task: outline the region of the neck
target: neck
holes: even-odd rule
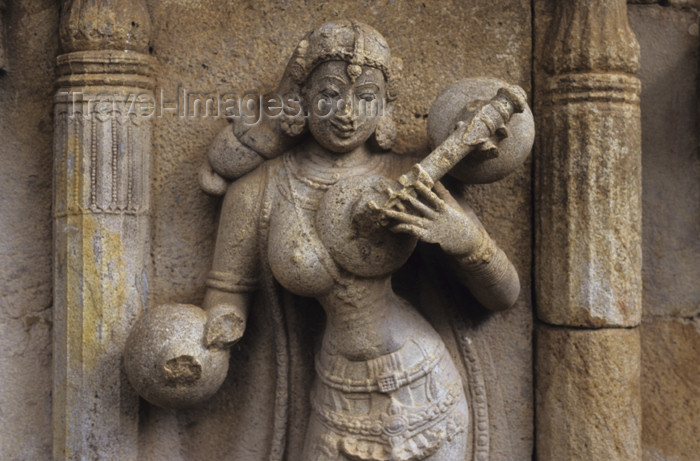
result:
[[[346,153],[339,153],[331,152],[321,146],[312,138],[310,138],[305,149],[310,159],[320,167],[330,168],[349,168],[365,166],[369,164],[373,156],[367,147],[365,143]]]

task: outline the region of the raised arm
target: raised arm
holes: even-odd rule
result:
[[[386,217],[392,221],[392,230],[412,235],[423,241],[439,244],[444,251],[453,258],[460,278],[479,302],[488,309],[498,312],[509,308],[516,302],[520,289],[519,279],[516,270],[503,251],[497,247],[471,209],[464,210],[440,183],[436,183],[433,190],[419,181],[414,184],[416,195],[400,191],[395,195],[400,205],[397,209],[381,209]]]

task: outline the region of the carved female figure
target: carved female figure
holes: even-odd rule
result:
[[[395,97],[395,65],[383,36],[367,25],[341,20],[315,29],[298,45],[278,89],[288,103],[280,119],[265,119],[255,126],[238,123],[219,137],[199,180],[209,193],[225,192],[212,269],[205,298],[204,345],[211,350],[224,350],[243,337],[253,293],[259,289],[272,294],[276,283],[293,294],[318,300],[326,314],[325,331],[314,362],[316,375],[310,397],[311,406],[302,460],[459,460],[467,457],[468,406],[462,381],[441,337],[426,320],[392,289],[392,274],[405,263],[418,240],[439,245],[453,260],[455,268],[480,303],[493,311],[509,308],[520,293],[517,273],[503,252],[496,247],[472,211],[461,208],[435,175],[435,168],[449,157],[470,150],[492,153],[513,110],[510,100],[490,106],[492,127],[461,123],[456,127],[460,139],[472,139],[462,146],[442,144],[438,162],[413,166],[406,159],[388,152],[395,136],[390,107]],[[284,435],[278,435],[272,458],[283,454]]]

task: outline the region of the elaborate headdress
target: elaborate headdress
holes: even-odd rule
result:
[[[310,32],[300,41],[291,57],[276,91],[278,95],[301,101],[301,90],[313,70],[320,64],[330,61],[343,61],[348,63],[346,71],[351,79],[357,78],[362,72],[362,66],[374,67],[382,72],[386,81],[386,95],[387,101],[373,137],[379,147],[387,151],[392,147],[396,137],[396,128],[392,118],[393,103],[397,95],[396,87],[401,69],[401,60],[392,57],[386,41],[380,33],[368,25],[348,20],[341,20],[327,23]],[[306,118],[304,112],[288,113],[285,109],[279,118],[263,118],[257,124],[249,125],[235,118],[233,126],[222,131],[210,148],[208,161],[200,172],[200,183],[205,191],[212,194],[221,195],[226,191],[226,180],[232,180],[250,171],[264,160],[278,156],[292,145],[306,129]]]
[[[298,44],[287,67],[285,74],[292,78],[295,84],[301,87],[315,67],[322,63],[335,60],[344,61],[349,64],[347,70],[349,76],[354,79],[360,75],[362,71],[361,66],[370,66],[381,70],[387,82],[387,98],[392,101],[396,97],[394,85],[400,65],[399,61],[392,61],[390,51],[386,41],[380,33],[368,25],[348,20],[342,20],[335,22],[327,23],[312,31]]]
[[[381,149],[390,149],[393,145],[396,135],[396,129],[392,119],[392,101],[396,99],[396,84],[401,67],[401,60],[392,59],[387,42],[380,33],[368,25],[348,20],[327,23],[312,31],[298,44],[285,71],[281,89],[288,94],[298,94],[311,73],[318,65],[328,61],[344,61],[348,63],[346,71],[352,81],[362,73],[362,66],[369,66],[381,70],[386,80],[386,92],[388,104],[384,109],[384,115],[380,118],[374,138]],[[302,114],[283,114],[279,126],[282,132],[288,136],[295,137],[304,132],[306,121]]]

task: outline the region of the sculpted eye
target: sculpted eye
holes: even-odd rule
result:
[[[366,101],[370,102],[376,99],[376,97],[374,93],[363,93],[359,95],[360,98]]]
[[[336,98],[340,94],[336,91],[332,89],[324,89],[321,94],[326,98],[331,98],[329,99]]]

